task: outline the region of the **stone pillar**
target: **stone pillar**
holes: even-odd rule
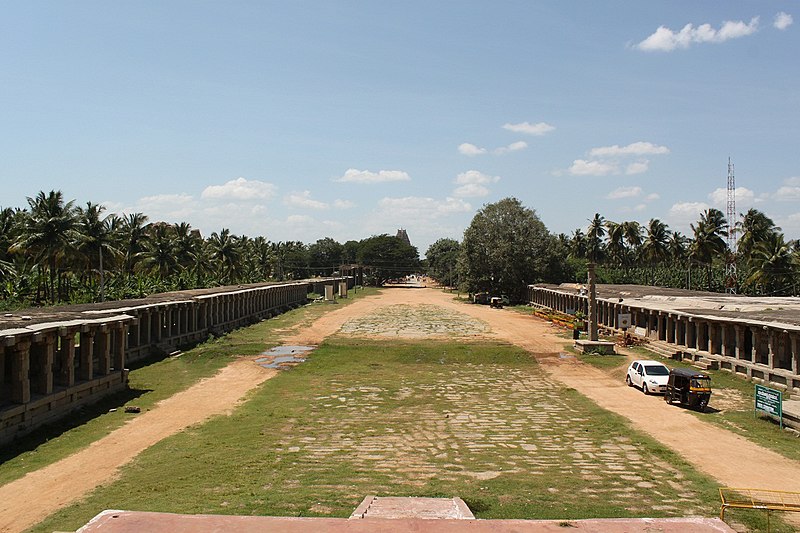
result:
[[[666,340],[668,343],[677,344],[676,339],[676,330],[675,332],[676,324],[673,315],[668,314],[666,318]]]
[[[589,341],[598,341],[598,336],[597,310],[596,291],[595,267],[594,263],[588,263],[589,306]]]
[[[718,354],[717,348],[719,335],[719,325],[715,323],[708,322],[708,333],[709,341],[708,352],[711,354]]]
[[[38,394],[47,395],[52,394],[53,390],[53,374],[54,344],[55,336],[49,333],[38,334],[33,338],[40,337],[31,344],[29,352],[30,359],[35,361],[35,365],[36,373],[31,384],[31,389]],[[29,369],[34,366],[30,364]]]
[[[110,334],[106,326],[102,326],[96,335],[96,346],[95,348],[98,361],[98,366],[97,370],[98,374],[103,376],[109,374],[111,370],[111,364],[110,347],[111,343]]]
[[[764,325],[765,334],[767,337],[768,348],[767,361],[767,366],[771,369],[775,369],[775,359],[776,345],[775,332]]]
[[[791,366],[792,372],[796,375],[800,375],[800,356],[798,353],[798,334],[793,333],[790,334],[791,356]]]
[[[687,348],[697,348],[697,325],[690,317],[686,324],[687,333],[686,337],[687,341]]]
[[[79,355],[79,369],[78,378],[81,380],[90,380],[93,378],[94,370],[94,331],[86,329],[88,330],[80,332]]]
[[[18,340],[13,347],[11,370],[11,401],[15,403],[24,404],[30,402],[31,398],[30,369],[30,340]]]
[[[124,324],[122,324],[117,328],[115,329],[113,339],[114,343],[112,364],[115,371],[122,371],[125,366],[125,348],[126,328]]]
[[[60,362],[60,371],[56,378],[58,384],[67,387],[73,386],[75,382],[74,362],[75,354],[75,334],[63,328],[59,333],[61,345],[58,355]]]

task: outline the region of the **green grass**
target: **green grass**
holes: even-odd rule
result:
[[[179,357],[139,362],[132,365],[129,377],[129,390],[111,396],[82,409],[75,414],[56,423],[48,425],[9,445],[4,446],[0,454],[0,484],[5,484],[30,472],[64,458],[104,436],[120,426],[132,415],[124,413],[124,406],[134,405],[146,410],[160,401],[186,389],[201,379],[212,375],[239,355],[255,355],[278,344],[284,329],[308,325],[323,314],[364,296],[377,293],[375,288],[354,293],[350,290],[350,298],[333,304],[310,304],[246,328],[234,331],[223,337],[207,341],[184,353]]]
[[[479,518],[559,518],[714,515],[718,512],[717,485],[658,442],[633,430],[625,419],[602,409],[572,389],[553,383],[526,352],[512,346],[489,343],[421,342],[348,340],[339,336],[327,342],[304,363],[264,383],[231,417],[220,417],[155,444],[124,469],[120,478],[44,521],[34,531],[74,530],[105,508],[170,512],[294,516],[348,516],[366,494],[463,498]],[[757,515],[747,523],[757,528],[763,525]]]

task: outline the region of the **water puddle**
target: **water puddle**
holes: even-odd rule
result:
[[[273,348],[261,354],[255,361],[262,366],[266,368],[283,369],[292,367],[304,361],[309,353],[315,349],[315,346],[297,346],[286,345]]]

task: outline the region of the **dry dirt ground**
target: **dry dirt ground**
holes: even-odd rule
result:
[[[779,490],[800,490],[800,465],[733,434],[703,421],[675,406],[667,406],[659,397],[645,397],[599,370],[570,358],[559,357],[565,342],[548,323],[515,312],[454,302],[452,295],[434,289],[390,289],[328,313],[308,327],[285,332],[284,344],[316,345],[334,333],[382,338],[439,336],[492,338],[513,343],[531,352],[553,379],[578,390],[601,406],[626,417],[639,429],[675,450],[701,470],[726,486],[767,488]],[[216,414],[229,413],[250,390],[275,374],[249,359],[242,359],[228,366],[216,375],[162,402],[156,407],[83,450],[59,462],[29,474],[0,488],[0,531],[22,531],[58,509],[75,501],[99,485],[113,479],[119,469],[142,451],[160,440]],[[425,328],[418,318],[434,312],[444,314],[451,326]],[[356,318],[382,315],[395,320],[373,319],[367,326]],[[415,320],[402,321],[410,313],[419,315]]]

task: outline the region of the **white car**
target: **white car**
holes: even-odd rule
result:
[[[635,386],[641,388],[644,394],[665,392],[669,374],[669,368],[660,362],[649,360],[638,360],[631,363],[627,371],[626,382],[628,386]]]

